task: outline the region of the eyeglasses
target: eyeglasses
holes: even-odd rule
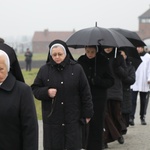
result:
[[[53,53],[52,56],[53,57],[59,56],[60,57],[64,55],[64,53]]]

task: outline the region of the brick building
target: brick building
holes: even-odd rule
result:
[[[36,31],[33,36],[32,41],[32,51],[35,53],[48,52],[48,47],[51,41],[52,41],[59,38],[60,39],[64,41],[66,41],[75,31],[76,30],[68,31],[48,31],[48,29],[43,30],[45,31]],[[137,32],[137,33],[146,44],[147,45],[149,50],[150,50],[150,7],[148,10],[143,13],[143,14],[138,17],[139,21],[139,28]],[[75,52],[76,53],[80,52],[71,48],[70,50]]]
[[[150,50],[150,7],[148,10],[138,17],[139,19],[139,29],[137,33],[138,33],[138,34],[141,38],[147,45]]]
[[[47,29],[43,31],[36,31],[33,36],[32,41],[32,50],[34,53],[38,53],[45,52],[47,53],[49,49],[49,46],[50,42],[51,42],[56,39],[59,39],[65,41],[76,31],[48,31],[48,29]]]

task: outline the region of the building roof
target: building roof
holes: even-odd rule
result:
[[[139,19],[141,19],[150,18],[150,8],[140,16],[139,15]]]
[[[48,31],[47,29],[43,31],[36,31],[33,36],[32,41],[33,42],[50,42],[56,39],[59,39],[65,41],[76,31],[72,30],[74,31]]]

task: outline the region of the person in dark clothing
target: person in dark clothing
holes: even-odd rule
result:
[[[22,72],[20,67],[19,62],[17,58],[16,54],[13,48],[6,44],[2,42],[0,42],[0,49],[7,53],[8,56],[10,60],[10,71],[14,76],[17,80],[24,82],[25,82],[24,79]]]
[[[128,52],[124,49],[125,50],[121,50],[121,54],[125,60],[126,61],[127,69],[127,77],[122,79],[123,87],[123,100],[121,105],[122,115],[124,119],[126,127],[129,127],[129,119],[132,108],[131,89],[130,87],[133,83],[134,85],[135,79],[135,67],[133,66],[131,60],[130,62],[130,57],[128,56]],[[123,131],[122,130],[122,134],[126,134],[127,133],[127,129]]]
[[[26,67],[26,71],[31,71],[32,55],[33,57],[33,55],[29,48],[28,47],[25,53],[25,57]]]
[[[85,55],[80,56],[78,60],[79,64],[81,64],[88,79],[90,86],[94,108],[94,115],[91,120],[89,126],[89,133],[88,138],[87,145],[84,145],[83,149],[84,148],[88,150],[101,150],[102,148],[102,144],[104,117],[106,102],[107,89],[111,87],[114,83],[114,80],[111,74],[108,61],[105,57],[106,56],[101,55],[97,46],[86,46],[85,49]]]
[[[39,71],[35,79],[33,84],[31,86],[35,97],[42,102],[42,112],[44,133],[44,150],[55,150],[53,149],[62,150],[66,149],[69,150],[78,150],[82,148],[82,125],[81,121],[84,120],[87,124],[93,115],[93,108],[92,97],[88,81],[82,68],[81,65],[69,58],[69,50],[65,42],[60,40],[55,40],[50,43],[48,56],[47,63],[39,69]]]
[[[122,135],[122,130],[125,130],[126,128],[125,124],[124,123],[121,111],[121,103],[123,100],[123,94],[122,79],[127,77],[127,67],[125,61],[119,51],[115,48],[107,47],[109,48],[104,48],[104,50],[102,51],[104,55],[108,58],[110,67],[115,81],[115,84],[107,90],[107,108],[105,118],[105,122],[104,143],[107,145],[106,143],[112,142],[116,140],[118,140],[119,143],[122,144],[124,143],[124,139]]]
[[[16,80],[16,78],[9,72],[10,70],[10,61],[8,56],[4,51],[0,50],[0,150],[12,150],[10,149],[19,150],[38,150],[38,125],[36,111],[34,103],[34,100],[31,88],[26,84],[20,81]]]

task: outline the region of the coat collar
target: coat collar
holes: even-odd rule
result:
[[[13,88],[15,84],[16,80],[14,76],[10,73],[9,73],[7,77],[3,83],[1,84],[0,89],[2,89],[6,91],[11,91]]]

